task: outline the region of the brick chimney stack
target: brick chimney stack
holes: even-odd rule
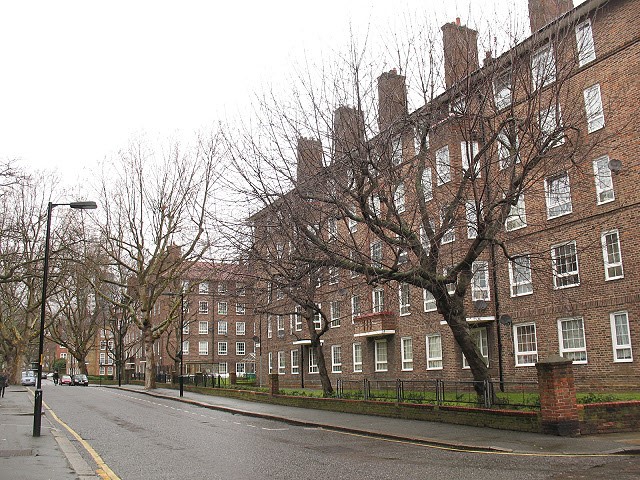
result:
[[[531,32],[534,33],[560,16],[574,8],[573,1],[571,0],[528,0],[529,18],[530,22]]]
[[[323,167],[323,154],[321,140],[309,139],[302,137],[298,139],[297,146],[297,182],[303,182],[314,177],[320,172]]]
[[[364,120],[362,116],[355,108],[346,106],[339,106],[334,113],[333,127],[334,147],[333,145],[335,159],[360,148],[364,140]]]
[[[477,41],[477,31],[474,30],[460,24],[460,18],[456,18],[456,23],[447,23],[442,27],[443,35],[444,52],[445,80],[446,87],[449,88],[479,68]]]
[[[378,124],[380,131],[387,129],[393,123],[407,115],[407,95],[405,77],[398,74],[395,68],[390,71],[383,73],[378,77]]]

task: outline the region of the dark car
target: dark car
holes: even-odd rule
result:
[[[88,386],[89,382],[87,376],[83,374],[77,374],[72,376],[72,385],[77,385]]]

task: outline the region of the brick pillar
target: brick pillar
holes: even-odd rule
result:
[[[229,374],[230,384],[232,385],[236,385],[237,381],[237,374],[234,372],[230,372]]]
[[[576,436],[580,434],[579,421],[573,372],[572,361],[559,356],[555,355],[536,363],[540,399],[541,417],[541,428],[543,433],[565,436]]]
[[[271,395],[275,395],[279,394],[279,376],[276,372],[276,374],[269,374],[269,381],[270,393]]]

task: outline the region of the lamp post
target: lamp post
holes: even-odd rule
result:
[[[55,206],[69,206],[70,208],[83,210],[97,208],[96,202],[90,201],[80,201],[82,202],[60,203],[55,203],[49,202],[47,210],[47,222],[46,229],[43,279],[41,303],[39,341],[38,362],[34,409],[33,436],[39,438],[41,431],[42,395],[42,381],[41,383],[44,343],[45,316],[46,306],[46,293],[48,278],[49,248],[52,211]]]

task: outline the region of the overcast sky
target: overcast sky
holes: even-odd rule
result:
[[[513,7],[525,13],[527,0],[326,0],[322,2],[265,0],[226,1],[184,0],[170,2],[161,0],[60,1],[1,1],[0,9],[0,159],[19,159],[26,168],[57,168],[72,182],[84,166],[92,166],[127,145],[130,138],[144,133],[160,137],[188,135],[246,108],[251,95],[267,83],[276,83],[291,74],[291,65],[313,55],[329,56],[349,40],[349,26],[357,33],[394,29],[399,19],[407,15],[432,15],[438,26],[461,16],[463,23],[473,25],[498,13],[505,16]]]

